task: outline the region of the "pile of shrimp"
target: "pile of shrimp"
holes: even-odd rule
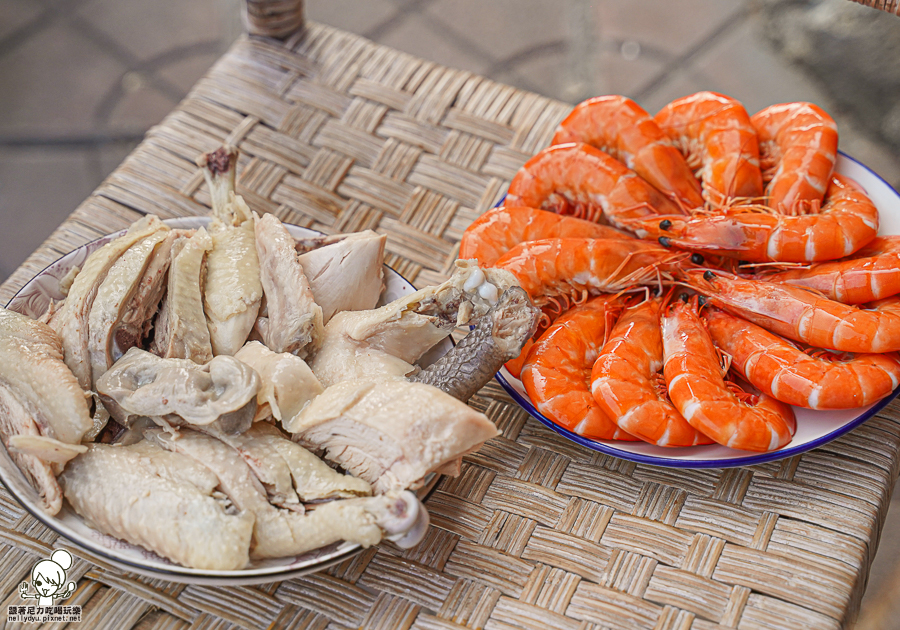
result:
[[[900,380],[900,237],[878,237],[878,210],[858,183],[834,172],[839,134],[832,117],[811,102],[773,105],[751,116],[738,100],[709,91],[671,101],[654,117],[623,95],[596,97],[579,104],[559,126],[550,146],[531,158],[516,174],[502,205],[484,214],[464,232],[459,256],[512,272],[543,313],[541,328],[507,369],[521,380],[536,409],[559,426],[587,438],[602,440],[641,440],[661,446],[680,447],[716,443],[736,449],[765,452],[785,447],[797,429],[793,408],[840,409],[863,407],[892,394]]]

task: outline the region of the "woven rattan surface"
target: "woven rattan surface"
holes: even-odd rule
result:
[[[421,545],[406,552],[385,543],[319,574],[264,586],[227,588],[174,584],[121,573],[81,553],[69,575],[79,589],[67,603],[84,605],[84,628],[348,628],[442,630],[467,628],[587,629],[840,628],[854,620],[900,461],[900,407],[893,405],[848,435],[807,455],[749,468],[718,470],[671,470],[629,463],[583,449],[534,422],[493,383],[470,402],[494,420],[503,433],[465,461],[461,477],[443,479],[427,503],[433,524]],[[227,141],[242,149],[238,190],[257,211],[273,212],[286,221],[328,232],[375,229],[388,234],[388,263],[421,287],[444,278],[463,228],[499,198],[518,166],[547,143],[569,106],[467,73],[441,67],[327,27],[311,25],[287,41],[242,39],[81,207],[1,286],[4,303],[26,280],[59,256],[95,237],[125,227],[144,212],[170,217],[207,213],[209,198],[193,159]],[[22,605],[17,589],[35,561],[64,543],[0,490],[0,627],[5,622],[7,605]]]

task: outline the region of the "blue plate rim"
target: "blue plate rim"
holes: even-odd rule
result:
[[[851,431],[878,413],[900,394],[900,385],[891,393],[875,403],[860,415],[838,428],[818,438],[794,447],[787,446],[774,451],[763,453],[754,453],[746,456],[727,459],[696,460],[670,458],[625,451],[596,440],[578,435],[556,424],[537,410],[529,399],[522,396],[507,380],[500,371],[494,377],[503,388],[528,414],[553,431],[575,443],[592,450],[637,463],[669,468],[686,469],[729,468],[755,465],[787,458],[807,452],[831,442]],[[900,193],[883,178],[870,168],[842,151],[838,151],[839,156],[856,164],[882,183],[900,199]],[[494,206],[499,207],[505,198],[505,194]]]

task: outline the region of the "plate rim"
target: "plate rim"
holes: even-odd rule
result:
[[[666,457],[659,455],[650,455],[623,450],[602,441],[590,439],[576,434],[558,425],[538,411],[527,397],[522,396],[504,375],[505,368],[497,372],[495,378],[501,386],[530,416],[558,434],[573,442],[591,450],[637,463],[676,469],[732,468],[755,465],[792,457],[825,445],[848,433],[877,414],[900,394],[900,385],[889,394],[867,408],[858,416],[830,432],[803,444],[792,447],[789,444],[781,449],[764,453],[746,451],[749,455],[725,459],[690,459]],[[838,151],[838,156],[860,167],[880,182],[900,200],[900,193],[883,178],[866,165],[842,151]],[[505,194],[494,206],[499,207],[505,198]]]
[[[0,467],[0,484],[27,512],[70,544],[87,551],[117,568],[137,573],[146,577],[158,578],[180,583],[211,585],[250,585],[276,582],[324,570],[361,552],[363,548],[360,544],[340,541],[306,553],[319,552],[326,554],[336,554],[313,562],[308,566],[294,568],[279,566],[257,568],[245,575],[233,575],[237,572],[246,570],[222,571],[191,568],[173,563],[170,568],[148,566],[130,559],[113,556],[109,549],[77,532],[63,531],[71,529],[54,516],[46,513],[28,499],[22,496],[5,477],[5,472]],[[126,233],[126,228],[90,240],[57,258],[26,281],[7,302],[3,307],[8,308],[35,279],[44,274],[65,258],[82,249],[103,240],[111,240]],[[198,215],[161,219],[165,224],[175,228],[187,227],[198,220],[204,224],[212,220],[209,216]],[[418,499],[424,502],[433,492],[441,475],[435,475],[431,481],[427,482],[423,492],[417,491]],[[2,455],[11,462],[26,487],[31,487],[18,467],[13,461],[5,445],[1,441]],[[288,229],[295,228],[314,235],[329,236],[323,232],[294,224],[283,223]],[[415,285],[388,264],[383,265],[415,291]],[[91,525],[82,516],[75,514],[92,530],[105,535]]]

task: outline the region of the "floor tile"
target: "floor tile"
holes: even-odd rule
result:
[[[179,59],[156,68],[155,74],[162,78],[186,94],[190,89],[208,70],[221,55],[220,53],[200,50]]]
[[[495,61],[511,57],[522,51],[544,43],[564,40],[567,35],[567,6],[571,3],[552,0],[492,0],[488,2],[481,0],[438,0],[426,6],[425,15],[442,24],[459,36],[471,40],[478,48]]]
[[[89,171],[87,151],[78,150],[54,150],[42,149],[0,149],[0,276],[4,279],[33,251],[47,238],[50,234],[88,195],[98,182],[94,181]]]
[[[128,83],[127,78],[132,75],[126,75],[125,85],[128,86],[117,100],[106,118],[102,122],[103,127],[111,133],[119,132],[143,132],[151,126],[159,122],[176,106],[179,99],[173,99],[144,82],[139,78],[134,79],[134,83]]]
[[[121,64],[108,56],[94,44],[64,24],[59,22],[44,30],[0,59],[0,85],[5,86],[0,92],[0,134],[20,136],[30,134],[45,136],[56,134],[68,134],[95,129],[94,113],[104,96],[120,77],[125,69]]]
[[[367,0],[363,2],[356,0],[307,0],[304,9],[307,19],[343,29],[358,34],[364,34],[381,25],[387,20],[397,15],[402,5],[394,0]]]
[[[465,44],[460,42],[437,28],[432,21],[415,13],[407,15],[393,28],[382,37],[379,42],[405,52],[454,68],[482,74],[490,64],[490,60],[465,48]]]
[[[44,10],[42,6],[33,0],[4,0],[0,5],[0,41],[13,32],[27,24],[42,14]]]
[[[139,59],[149,59],[173,48],[201,41],[217,41],[222,38],[238,6],[231,0],[155,0],[148,2],[113,0],[91,0],[78,10],[78,14]]]
[[[749,3],[745,0],[681,0],[677,2],[660,2],[656,0],[603,0],[594,4],[598,33],[603,39],[624,40],[634,40],[646,45],[675,54],[683,53],[709,37],[721,24],[732,19]]]

